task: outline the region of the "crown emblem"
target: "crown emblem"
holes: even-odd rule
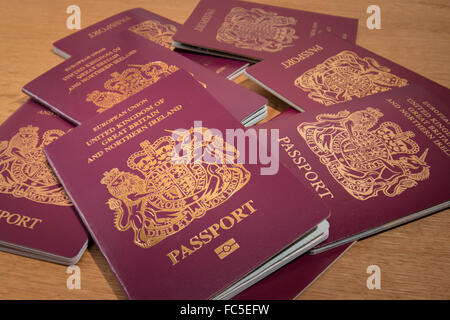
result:
[[[141,87],[146,87],[151,80],[146,78],[142,75],[140,70],[135,68],[129,68],[121,73],[115,72],[111,74],[111,79],[105,82],[104,87],[108,90],[116,91],[125,96],[131,95],[135,92],[139,91]]]
[[[98,107],[97,112],[101,113],[142,90],[147,87],[157,82],[162,78],[166,77],[180,69],[173,65],[169,65],[161,61],[154,61],[141,65],[130,65],[131,68],[128,68],[121,72],[113,72],[110,79],[105,82],[104,87],[107,91],[94,90],[86,95],[86,101],[92,102]]]
[[[194,161],[193,157],[196,151],[188,153],[191,161],[178,162],[173,161],[174,149],[181,137],[163,136],[153,142],[145,140],[140,143],[140,149],[130,155],[126,161],[126,165],[134,173],[113,168],[105,172],[100,182],[105,185],[112,198],[108,200],[107,204],[114,213],[114,224],[117,230],[122,231],[133,230],[133,242],[139,247],[148,248],[187,227],[193,220],[202,218],[208,211],[219,206],[226,201],[242,188],[250,179],[250,173],[241,164],[219,163],[206,163],[202,161]],[[203,152],[211,152],[213,137],[207,137],[208,141],[199,147]],[[193,140],[196,134],[192,128],[181,139],[186,139],[190,136]],[[200,134],[205,135],[204,127]]]
[[[20,128],[19,131],[19,133],[25,134],[36,135],[39,129],[39,128],[28,125],[30,126]]]

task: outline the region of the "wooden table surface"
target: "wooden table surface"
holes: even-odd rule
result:
[[[450,299],[450,209],[358,242],[318,280],[301,295],[300,299]],[[23,85],[63,60],[51,52],[52,42],[71,33],[66,27],[66,7],[76,3],[81,9],[81,28],[133,7],[142,7],[181,23],[188,17],[198,0],[112,0],[108,1],[26,0],[10,1],[0,0],[0,41],[0,123],[9,117],[28,98],[20,91]],[[359,19],[357,43],[447,87],[450,87],[450,4],[448,0],[369,0],[303,0],[258,0],[263,3],[330,14],[340,15]],[[81,271],[81,290],[67,290],[67,267],[0,252],[0,299],[124,299],[125,295],[95,244],[91,244],[78,264]],[[236,81],[268,97],[271,105],[269,118],[287,106],[279,100],[258,88],[248,80],[240,77]],[[367,7],[372,4],[380,5],[381,11],[381,30],[370,30],[366,27]],[[366,270],[369,265],[378,265],[381,269],[381,290],[369,290],[366,286],[367,275]]]

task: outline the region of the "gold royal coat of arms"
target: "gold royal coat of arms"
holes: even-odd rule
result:
[[[124,100],[157,82],[161,79],[179,70],[178,66],[168,64],[161,61],[155,61],[140,65],[130,65],[130,67],[121,72],[113,72],[110,79],[105,82],[104,87],[109,91],[103,91],[95,90],[87,94],[86,99],[87,102],[92,102],[98,107],[97,112],[100,113],[110,108]]]
[[[276,52],[280,51],[286,47],[293,46],[293,41],[299,37],[295,33],[295,29],[291,27],[297,23],[296,18],[280,16],[274,12],[268,12],[259,8],[246,9],[240,7],[236,7],[231,9],[218,31],[216,36],[216,40],[223,43],[231,44],[238,48],[250,49],[257,51]]]
[[[405,132],[395,123],[388,121],[377,125],[378,121],[383,115],[378,109],[370,108],[354,112],[342,111],[337,114],[321,114],[316,117],[317,122],[303,122],[297,128],[298,132],[303,138],[308,146],[328,169],[329,172],[340,185],[353,197],[360,200],[366,200],[382,194],[389,197],[395,197],[407,189],[417,186],[419,182],[428,179],[430,174],[430,167],[425,160],[428,148],[419,156],[420,148],[416,142],[411,139],[416,135],[410,131]]]
[[[168,24],[162,24],[156,20],[147,20],[129,28],[130,31],[147,39],[155,43],[167,48],[171,48],[172,44],[172,36],[176,33],[177,29],[176,25]]]
[[[106,187],[111,197],[107,203],[109,207],[114,213],[114,225],[117,230],[122,231],[133,230],[133,244],[143,248],[148,248],[185,228],[193,221],[202,217],[210,210],[221,205],[247,184],[251,176],[250,172],[240,164],[235,164],[229,160],[237,159],[237,150],[223,141],[221,137],[207,135],[207,128],[202,128],[201,140],[192,128],[177,136],[176,131],[170,136],[163,136],[153,142],[146,140],[140,143],[140,150],[132,154],[127,160],[127,167],[135,172],[122,171],[117,168],[106,171],[101,181]],[[174,161],[173,155],[176,144],[187,139],[193,143],[187,145],[192,147],[181,161]],[[210,163],[202,160],[205,155],[213,156],[220,161]],[[203,156],[194,162],[194,157],[199,154]],[[228,150],[227,152],[217,152],[217,150]],[[231,155],[229,150],[233,150]]]
[[[45,131],[42,136],[42,140],[39,144],[39,135],[38,133],[39,127],[30,126],[23,127],[8,141],[5,140],[0,142],[0,193],[13,195],[14,197],[27,199],[38,203],[65,206],[70,206],[71,203],[64,190],[48,165],[46,158],[43,152],[44,147],[64,134],[64,131],[56,129]]]
[[[391,73],[389,68],[382,66],[374,59],[370,57],[361,58],[355,52],[349,51],[342,51],[300,75],[294,82],[295,86],[308,93],[308,97],[317,102],[327,106],[341,102],[363,97],[378,93],[387,91],[394,87],[403,87],[408,85],[408,81]]]

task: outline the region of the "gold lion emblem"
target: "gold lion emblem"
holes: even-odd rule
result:
[[[136,34],[145,38],[155,43],[167,48],[171,48],[172,44],[172,36],[176,33],[177,29],[176,25],[168,24],[162,24],[156,20],[147,20],[143,22],[130,27],[129,30]]]
[[[410,131],[405,132],[396,124],[392,122],[384,122],[378,125],[378,121],[383,115],[377,108],[369,108],[351,113],[347,110],[334,114],[321,114],[316,117],[317,122],[304,122],[296,128],[309,147],[319,158],[334,178],[350,195],[359,200],[366,200],[377,196],[381,193],[389,197],[395,197],[410,188],[417,186],[419,181],[428,180],[430,173],[430,167],[425,160],[428,148],[419,156],[420,149],[417,143],[411,139],[416,135]]]
[[[131,96],[139,92],[145,88],[157,82],[180,69],[176,66],[167,64],[161,61],[155,61],[142,65],[128,65],[132,68],[126,68],[122,73],[117,72],[111,73],[111,78],[105,82],[104,87],[109,91],[103,91],[95,90],[87,94],[85,101],[92,102],[98,107],[97,112],[100,113],[112,107],[118,103],[125,100]]]
[[[202,218],[210,210],[219,206],[230,198],[247,184],[250,179],[251,175],[241,164],[234,164],[229,161],[231,147],[219,137],[205,134],[209,131],[201,127],[201,140],[197,133],[192,128],[174,139],[175,132],[170,136],[163,136],[152,143],[148,139],[139,144],[142,149],[132,154],[127,161],[127,167],[135,172],[120,171],[117,167],[105,172],[101,182],[105,186],[112,197],[106,203],[115,214],[114,223],[116,229],[120,231],[133,230],[133,244],[143,248],[148,248],[185,228],[196,219]],[[186,138],[190,139],[195,147],[180,162],[172,160],[175,146]],[[212,156],[224,160],[217,163],[209,163],[202,161],[194,160],[195,155],[202,155],[214,153],[218,146],[224,147],[227,151],[221,154],[222,158],[217,153]],[[237,149],[232,157],[237,158]]]
[[[378,93],[387,91],[394,87],[403,87],[408,85],[408,81],[391,73],[389,68],[382,66],[374,59],[369,57],[361,58],[355,52],[349,51],[343,51],[325,60],[324,62],[305,72],[294,81],[295,86],[308,93],[308,97],[313,100],[327,106],[341,102],[363,97]]]
[[[0,193],[13,195],[18,198],[25,198],[34,202],[64,206],[70,206],[71,203],[64,190],[50,168],[43,152],[44,147],[64,134],[64,131],[56,129],[52,130],[48,130],[44,132],[41,143],[39,143],[38,127],[29,126],[23,127],[8,141],[0,141]]]
[[[231,9],[218,31],[216,37],[217,41],[228,44],[231,44],[238,48],[250,49],[256,51],[277,52],[287,47],[293,46],[293,41],[299,37],[295,35],[295,29],[291,27],[297,23],[296,18],[279,16],[274,12],[267,12],[262,9],[256,8],[248,9],[237,7]]]

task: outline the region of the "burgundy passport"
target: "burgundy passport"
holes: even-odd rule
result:
[[[334,264],[355,242],[351,242],[318,254],[306,254],[300,257],[263,279],[244,291],[234,297],[233,300],[289,300],[298,298],[305,290]]]
[[[180,24],[141,8],[135,8],[110,17],[74,33],[69,35],[64,38],[53,43],[53,51],[64,58],[69,58],[72,56],[83,56],[97,48],[101,48],[106,44],[116,42],[117,33],[134,33],[148,40],[167,48],[172,48],[172,37],[179,28]],[[200,64],[206,68],[226,78],[231,79],[235,77],[248,66],[248,63],[232,59],[223,58],[200,54],[194,54],[181,50],[176,52]]]
[[[43,148],[62,136],[74,127],[43,107],[29,100],[0,126],[0,250],[63,264],[75,264],[79,259],[86,248],[88,240],[88,236],[77,214],[64,190],[50,168],[43,152]]]
[[[344,243],[356,240],[449,207],[450,174],[449,99],[442,100],[418,86],[411,85],[367,97],[341,103],[330,108],[324,107],[295,115],[290,113],[282,114],[273,120],[261,125],[261,128],[279,129],[280,153],[280,162],[285,164],[322,199],[331,210],[329,238],[314,249],[314,254]]]
[[[325,33],[301,43],[249,68],[245,72],[248,77],[299,111],[307,111],[344,102],[363,97],[414,84],[421,86],[442,99],[448,97],[448,89],[366,49],[327,33]]]
[[[233,116],[245,125],[252,124],[266,114],[266,99],[247,89],[212,72],[174,52],[138,35],[126,31],[116,33],[115,41],[102,43],[102,47],[94,49],[85,55],[70,58],[40,76],[24,86],[23,91],[71,122],[77,125],[112,107],[122,101],[126,100],[145,88],[156,83],[161,79],[181,69],[189,72],[218,100],[222,103]]]
[[[290,47],[296,46],[319,33],[329,31],[351,42],[355,43],[358,23],[357,19],[346,18],[286,8],[276,7],[257,3],[234,0],[225,1],[215,0],[201,0],[185,23],[181,26],[173,37],[175,47],[195,51],[203,52],[215,55],[233,57],[253,62],[271,58],[278,53],[283,51]]]
[[[225,290],[273,257],[278,256],[283,249],[289,250],[301,237],[308,237],[328,215],[328,210],[319,199],[297,180],[283,165],[276,175],[260,175],[260,164],[242,164],[232,160],[240,153],[249,149],[236,149],[229,140],[225,141],[225,130],[242,128],[237,121],[188,74],[180,70],[117,106],[84,123],[44,150],[47,157],[75,205],[85,224],[122,285],[130,299],[196,299],[219,298]],[[284,186],[275,189],[269,185]]]

